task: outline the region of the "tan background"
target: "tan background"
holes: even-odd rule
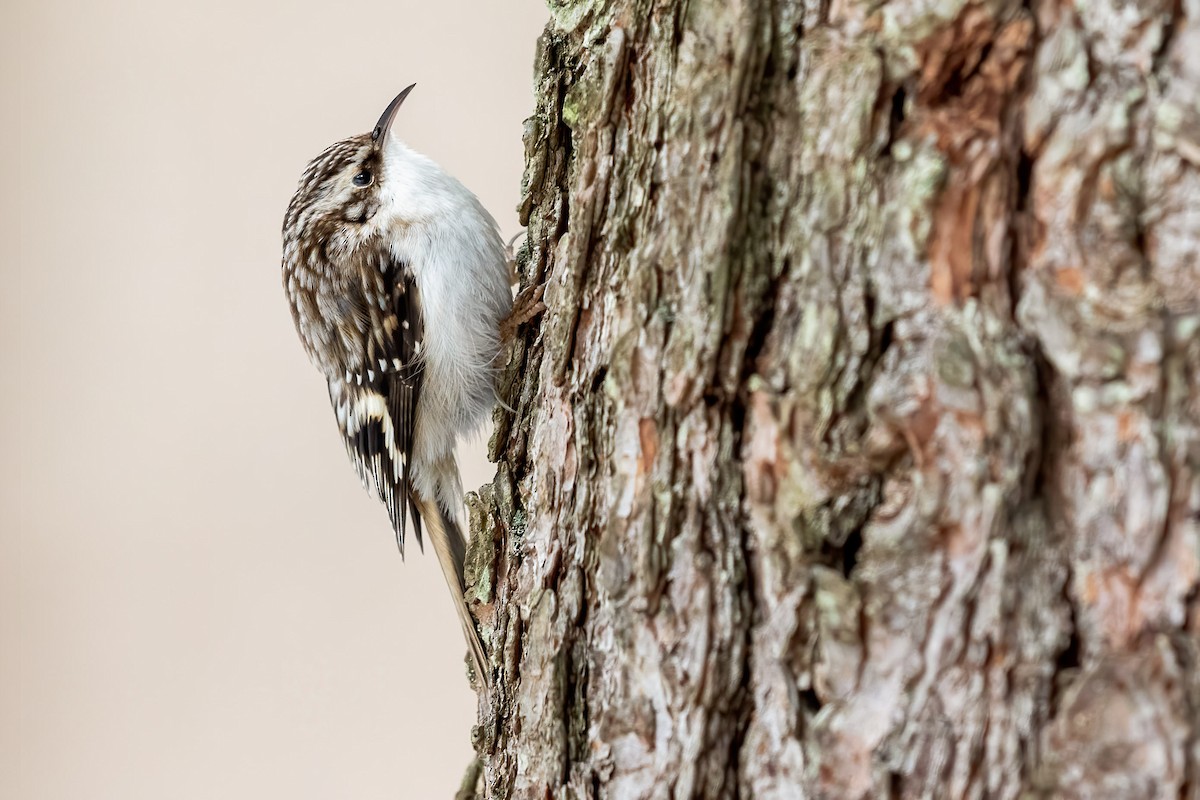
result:
[[[0,341],[4,381],[0,417],[0,798],[450,798],[467,763],[474,702],[463,677],[463,645],[434,558],[414,552],[401,564],[382,507],[361,489],[342,450],[321,381],[302,355],[283,300],[278,268],[281,215],[305,163],[329,142],[370,128],[392,95],[411,80],[419,83],[399,118],[399,133],[474,188],[508,234],[515,231],[521,160],[521,121],[529,112],[533,46],[547,13],[537,0],[337,3],[319,0],[205,3],[28,1],[0,9],[0,58],[3,68]],[[491,474],[476,445],[465,473],[469,487]]]

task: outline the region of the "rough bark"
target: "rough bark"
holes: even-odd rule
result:
[[[481,798],[1200,798],[1200,691],[1197,601],[1200,482],[1200,0],[791,2],[591,0],[553,6],[554,18],[538,45],[535,115],[528,121],[522,282],[545,285],[546,314],[515,345],[493,447],[498,477],[471,499],[473,600],[502,680],[476,730]]]

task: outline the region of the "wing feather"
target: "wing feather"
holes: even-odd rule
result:
[[[410,513],[417,544],[423,547],[421,521],[417,507],[410,503],[412,459],[416,410],[420,395],[423,369],[420,356],[423,321],[415,280],[409,266],[392,260],[364,266],[361,303],[357,304],[369,321],[357,363],[349,365],[344,375],[329,379],[330,396],[349,456],[366,488],[374,489],[387,509],[402,555]]]

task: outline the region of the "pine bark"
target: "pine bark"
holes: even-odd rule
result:
[[[479,798],[1200,798],[1200,554],[1200,1],[816,0],[583,0],[551,4],[554,18],[539,42],[521,213],[529,234],[519,258],[523,285],[544,284],[547,309],[515,342],[492,446],[497,479],[470,497],[472,601],[501,680],[474,733],[481,765]]]

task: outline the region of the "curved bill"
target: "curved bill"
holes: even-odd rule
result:
[[[371,140],[378,145],[385,139],[388,132],[400,107],[407,96],[416,84],[414,83],[402,90],[388,105],[371,134]]]

